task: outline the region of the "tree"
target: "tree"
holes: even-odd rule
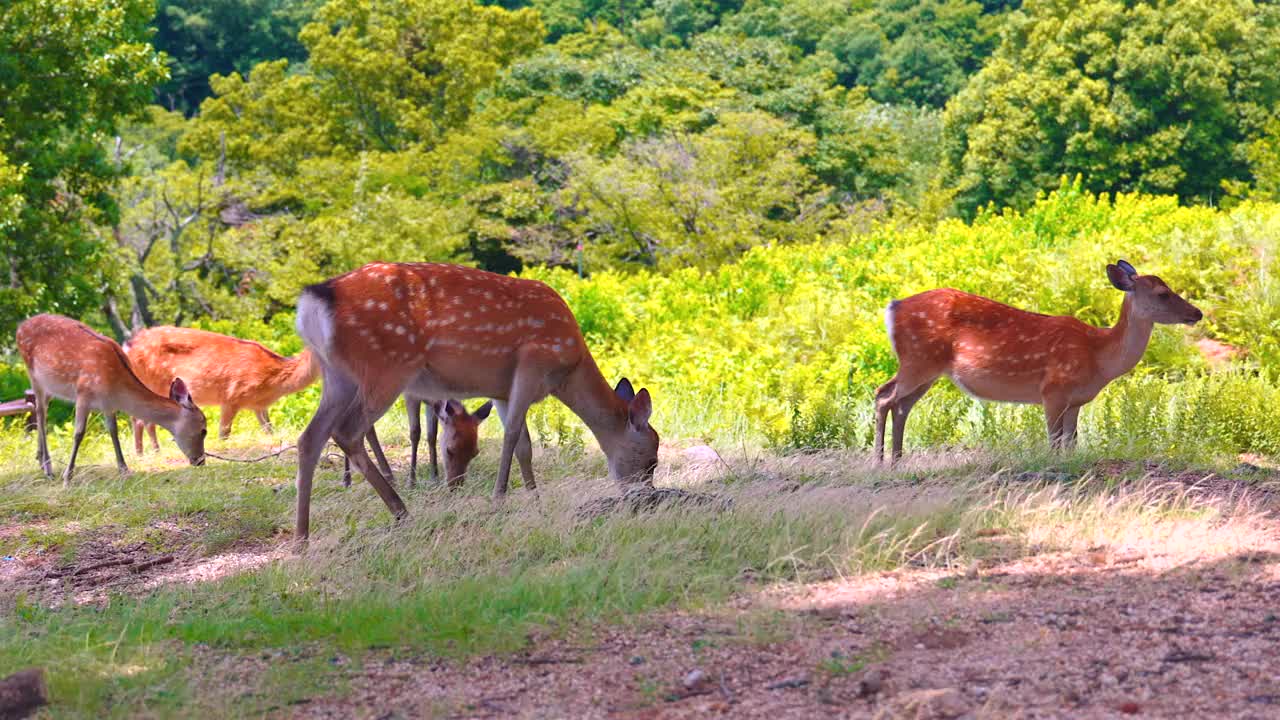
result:
[[[79,317],[99,305],[107,246],[93,235],[96,222],[112,223],[118,210],[109,191],[119,171],[110,158],[107,141],[119,119],[144,107],[154,84],[166,76],[162,59],[146,41],[152,10],[149,0],[16,0],[0,7],[0,190],[0,337],[11,337],[18,321],[41,309]]]
[[[469,114],[476,94],[491,84],[503,67],[540,46],[544,31],[536,12],[526,9],[514,11],[455,0],[396,0],[371,4],[364,0],[331,0],[317,13],[317,20],[304,28],[300,37],[308,50],[310,69],[320,80],[319,89],[331,116],[341,124],[350,148],[396,151],[412,143],[434,144],[448,131],[461,125]]]
[[[156,11],[154,45],[170,58],[170,79],[156,88],[157,100],[168,108],[191,113],[213,92],[208,79],[214,74],[225,75],[235,72],[246,75],[253,66],[264,60],[286,59],[296,63],[304,57],[305,51],[297,36],[302,26],[311,20],[321,0],[159,0]]]
[[[1025,206],[1041,191],[1056,187],[1062,176],[1082,175],[1085,188],[1095,192],[1136,191],[1176,195],[1187,201],[1214,201],[1224,182],[1248,177],[1247,142],[1258,134],[1280,95],[1280,28],[1275,7],[1244,0],[1097,0],[1084,4],[1070,0],[1036,0],[1015,15],[994,58],[949,105],[945,116],[948,181],[956,186],[958,206],[967,214],[990,202]]]

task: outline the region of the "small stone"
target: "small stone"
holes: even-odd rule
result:
[[[872,668],[865,671],[861,679],[859,680],[857,692],[859,697],[868,697],[873,696],[881,692],[888,675],[887,671],[881,668]]]
[[[632,656],[629,661],[630,665],[635,666],[641,665],[645,663],[645,659],[641,656]]]
[[[687,689],[692,690],[706,680],[706,673],[699,669],[695,669],[686,674],[683,680],[683,686]]]

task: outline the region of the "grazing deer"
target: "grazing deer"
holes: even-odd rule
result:
[[[532,447],[520,440],[527,437],[525,418],[529,406],[553,394],[586,422],[607,457],[611,477],[621,483],[650,483],[657,463],[658,435],[648,422],[653,405],[646,389],[636,393],[625,378],[611,389],[588,350],[574,316],[562,298],[542,282],[499,275],[465,267],[431,263],[397,264],[375,263],[304,289],[298,304],[297,331],[321,361],[324,380],[320,407],[298,441],[299,458],[296,536],[300,541],[308,537],[310,498],[314,470],[327,438],[333,437],[398,518],[406,515],[405,505],[365,451],[363,441],[370,428],[402,392],[426,398],[492,397],[505,429],[494,497],[505,495],[513,456],[519,460],[523,477],[532,479]]]
[[[93,410],[101,411],[114,447],[118,468],[122,473],[127,471],[119,439],[115,413],[122,412],[168,429],[192,465],[203,465],[206,421],[181,377],[170,377],[167,386],[167,396],[153,392],[135,374],[124,352],[116,342],[69,318],[48,314],[31,317],[18,327],[16,338],[35,396],[35,411],[38,433],[38,460],[45,475],[52,477],[52,465],[47,442],[47,409],[50,396],[74,402],[75,412],[73,448],[63,478],[69,484],[86,427],[88,415]]]
[[[905,422],[913,406],[944,374],[968,394],[979,399],[1044,405],[1050,445],[1056,449],[1075,447],[1078,414],[1108,383],[1129,371],[1139,362],[1148,344],[1154,324],[1194,324],[1203,317],[1202,312],[1174,292],[1157,276],[1141,276],[1124,260],[1106,267],[1111,284],[1126,293],[1118,322],[1111,328],[1095,328],[1069,316],[1049,316],[1019,310],[991,300],[952,289],[936,289],[891,303],[885,313],[890,342],[901,364],[896,375],[876,391],[875,457],[882,463],[886,416],[893,413],[892,461],[901,457]]]
[[[125,344],[124,348],[137,374],[149,388],[156,392],[173,376],[190,377],[189,388],[196,402],[203,406],[221,407],[219,436],[225,440],[230,434],[235,416],[243,409],[253,410],[264,432],[272,432],[267,409],[280,398],[304,389],[319,377],[319,367],[308,350],[286,359],[258,343],[198,329],[163,326],[143,329]],[[142,454],[144,422],[134,419],[135,451]],[[148,429],[155,448],[155,428],[153,423]]]
[[[451,399],[446,401],[426,401],[406,394],[404,398],[408,415],[411,446],[411,462],[409,474],[409,487],[416,485],[416,471],[421,433],[421,408],[425,401],[430,407],[428,414],[428,442],[432,481],[438,476],[437,444],[438,426],[442,423],[444,427],[443,439],[445,450],[446,481],[451,490],[463,486],[468,465],[478,453],[479,426],[489,415],[493,405],[491,401],[487,401],[471,414],[459,401]],[[366,438],[382,473],[392,480],[392,472],[378,440],[375,429],[371,426]],[[351,479],[349,458],[344,458],[343,485],[349,487]],[[533,483],[531,475],[527,482]]]

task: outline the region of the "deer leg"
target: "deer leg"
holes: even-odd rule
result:
[[[351,465],[350,458],[343,452],[344,467],[343,472],[343,483],[344,487],[350,487],[351,483]]]
[[[295,541],[305,542],[309,535],[309,515],[311,490],[316,466],[324,449],[338,424],[346,416],[359,412],[358,387],[341,373],[324,368],[321,400],[313,417],[297,441],[298,453],[297,496]]]
[[[223,406],[220,411],[219,434],[220,439],[225,440],[230,436],[235,418],[239,411],[239,408],[234,406]]]
[[[64,487],[69,487],[71,478],[74,472],[75,464],[79,449],[86,431],[89,409],[87,400],[78,399],[76,403],[75,412],[73,445],[68,465],[63,474]]]
[[[112,441],[117,463],[118,470],[122,474],[128,474],[128,468],[125,461],[120,442],[116,414],[113,412],[104,412],[103,415],[104,424]]]
[[[440,482],[439,464],[438,455],[438,436],[439,420],[435,412],[434,407],[429,406],[426,408],[427,422],[427,441],[429,452],[430,469],[429,474],[429,478],[432,483]]]
[[[46,477],[53,478],[53,472],[47,440],[47,414],[49,398],[43,390],[33,384],[33,389],[36,394],[35,411],[37,426],[37,461]]]
[[[914,406],[927,392],[932,386],[935,380],[929,380],[907,394],[898,396],[892,408],[893,419],[892,438],[892,462],[896,463],[902,456],[905,427],[908,416]],[[902,387],[899,383],[898,388]]]
[[[142,420],[135,418],[129,418],[129,424],[133,432],[134,446],[136,455],[141,456],[144,454],[144,442],[145,424]]]
[[[1069,406],[1065,400],[1051,396],[1046,396],[1043,403],[1050,446],[1052,450],[1058,450],[1062,448],[1063,429],[1065,416],[1069,410]]]
[[[365,448],[365,440],[372,425],[366,418],[373,414],[353,413],[341,422],[333,435],[335,441],[351,460],[352,464],[361,472],[379,495],[395,518],[401,520],[408,516],[406,507],[390,483],[377,468]]]
[[[537,389],[541,379],[530,377],[521,377],[518,370],[503,410],[500,414],[504,427],[504,435],[498,477],[495,485],[494,494],[495,499],[501,499],[507,493],[511,462],[516,448],[522,437],[527,437],[526,424],[526,414],[530,406],[540,398]]]
[[[1075,450],[1077,443],[1077,437],[1078,419],[1082,406],[1076,405],[1068,408],[1063,416],[1062,423],[1062,445],[1065,450]]]
[[[526,488],[533,491],[537,489],[532,463],[532,448],[531,437],[526,423],[515,449],[515,455],[520,467],[523,483]],[[494,406],[505,427],[507,414],[506,403],[494,400]]]
[[[884,460],[884,434],[887,418],[893,406],[892,398],[896,388],[897,380],[896,376],[876,390],[875,403],[876,418],[873,455],[877,464],[882,464]]]
[[[273,434],[274,430],[269,419],[268,410],[265,408],[253,411],[260,425],[260,428],[266,433]]]
[[[375,428],[372,424],[365,437],[382,473],[389,481],[394,482],[394,476],[378,439]]]
[[[404,399],[407,414],[409,429],[409,436],[411,447],[411,459],[409,473],[409,486],[413,488],[416,484],[416,471],[418,460],[418,450],[421,437],[421,402],[405,394]],[[434,441],[432,446],[434,462]]]

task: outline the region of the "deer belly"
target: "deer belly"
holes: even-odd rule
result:
[[[1038,374],[1011,377],[1002,373],[977,369],[955,369],[948,375],[955,385],[967,394],[975,398],[989,401],[1040,404],[1042,399]]]

